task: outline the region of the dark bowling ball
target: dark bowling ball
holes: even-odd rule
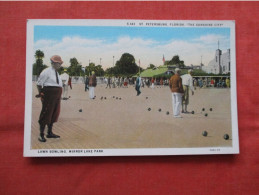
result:
[[[106,99],[106,97],[103,98]]]
[[[211,111],[214,109],[210,108],[210,112]]]
[[[112,97],[115,98],[115,96]]]
[[[121,100],[121,98],[118,99]]]
[[[79,109],[79,112],[82,112],[82,109]]]
[[[158,111],[161,112],[161,108],[159,108]]]
[[[151,108],[148,108],[148,111],[151,111]]]
[[[148,97],[145,98],[148,99]]]
[[[196,112],[192,111],[192,115],[193,114]]]
[[[207,131],[203,131],[202,134],[202,135],[206,137],[208,134],[208,132]]]
[[[169,115],[169,112],[167,110],[166,114]]]
[[[229,139],[229,135],[227,134],[225,134],[224,137],[225,140],[228,140]]]
[[[207,117],[208,115],[206,112],[204,116]]]
[[[202,108],[202,111],[205,111],[205,108]]]

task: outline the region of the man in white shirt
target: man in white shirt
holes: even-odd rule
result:
[[[187,108],[188,103],[189,105],[189,88],[191,89],[192,93],[193,96],[194,94],[193,80],[192,73],[193,75],[193,71],[191,68],[189,71],[188,69],[188,74],[185,74],[181,76],[182,80],[183,90],[184,90],[184,94],[182,98],[182,113],[188,113]]]
[[[46,137],[49,138],[60,138],[60,136],[59,135],[55,135],[52,131],[53,123],[57,121],[59,116],[60,110],[60,103],[62,91],[62,85],[63,87],[62,81],[57,71],[61,66],[63,62],[60,56],[56,55],[55,55],[50,58],[51,62],[51,67],[49,67],[43,70],[40,75],[37,82],[37,86],[42,103],[42,109],[39,117],[40,131],[40,135],[38,139],[41,142],[46,142],[44,135],[45,126],[47,125],[48,127],[48,132]]]
[[[62,99],[65,100],[69,99],[67,98],[68,94],[68,87],[69,75],[67,74],[67,70],[65,69],[63,74],[60,75],[63,85]]]

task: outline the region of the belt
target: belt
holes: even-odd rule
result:
[[[44,88],[60,88],[62,87],[54,86],[44,86]]]

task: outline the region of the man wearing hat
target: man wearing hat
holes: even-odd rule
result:
[[[173,75],[170,79],[169,84],[172,94],[172,98],[173,114],[175,118],[182,118],[181,114],[180,116],[180,111],[182,100],[183,91],[182,80],[180,76],[181,69],[177,68],[175,70],[175,75]]]
[[[62,81],[63,87],[62,99],[65,100],[69,99],[68,98],[67,95],[68,97],[68,88],[69,74],[68,76],[67,71],[65,68],[63,74],[60,75]]]
[[[185,74],[181,76],[182,80],[183,87],[184,93],[183,97],[182,98],[182,113],[188,113],[187,108],[188,103],[189,105],[189,88],[191,89],[192,93],[193,96],[194,94],[193,80],[192,73],[193,75],[193,71],[194,70],[190,69],[188,70],[188,74]]]
[[[62,91],[62,81],[57,71],[61,66],[63,62],[60,56],[56,55],[55,55],[50,58],[51,62],[51,67],[49,67],[43,70],[40,75],[37,82],[37,86],[42,103],[42,109],[39,117],[40,131],[40,137],[37,139],[41,142],[46,142],[44,135],[45,126],[47,125],[48,127],[47,138],[60,138],[60,136],[59,135],[55,135],[52,130],[54,121],[55,122],[57,122],[59,116],[60,110],[60,103]]]
[[[90,99],[95,99],[95,96],[94,89],[97,85],[97,81],[96,76],[94,71],[92,71],[92,74],[89,78],[89,95]]]

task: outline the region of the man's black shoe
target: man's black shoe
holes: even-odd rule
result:
[[[38,139],[40,142],[46,142],[46,140],[44,136],[44,135],[45,134],[41,135],[40,136]]]
[[[49,135],[48,133],[46,137],[49,138],[60,138],[60,136],[58,135],[52,134],[54,133],[49,133]]]

